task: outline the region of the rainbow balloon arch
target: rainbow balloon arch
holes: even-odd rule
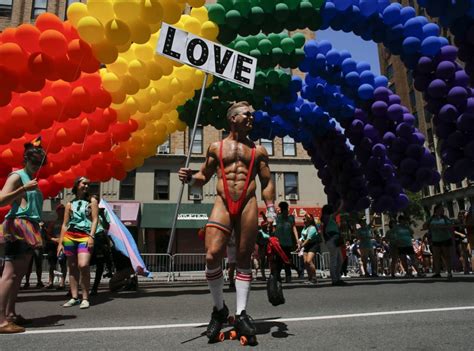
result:
[[[71,187],[76,176],[86,175],[93,181],[122,180],[130,170],[141,166],[172,133],[183,130],[194,123],[198,92],[203,83],[204,72],[154,54],[160,28],[163,22],[258,58],[258,70],[253,91],[214,77],[209,79],[202,108],[202,124],[225,128],[225,113],[230,101],[246,99],[257,109],[252,139],[290,136],[303,145],[317,169],[330,203],[343,198],[349,210],[360,210],[370,207],[377,212],[402,210],[409,202],[405,190],[415,192],[440,181],[441,176],[436,170],[436,158],[424,147],[425,137],[416,127],[416,119],[389,88],[387,78],[373,74],[369,64],[355,61],[347,51],[338,52],[326,41],[306,40],[303,34],[288,35],[284,32],[307,28],[315,31],[330,28],[354,33],[364,39],[383,44],[393,55],[399,55],[406,67],[413,72],[415,88],[423,93],[427,109],[432,115],[435,131],[440,143],[444,180],[452,184],[474,176],[474,75],[474,1],[446,1],[418,0],[431,17],[436,17],[455,34],[454,46],[440,34],[440,27],[422,16],[417,16],[415,9],[385,0],[218,0],[216,4],[205,4],[204,0],[89,0],[87,4],[73,3],[67,9],[68,21],[63,21],[49,13],[41,14],[34,25],[26,24],[4,30],[0,36],[0,179],[2,186],[11,170],[22,166],[23,144],[40,134],[48,154],[48,163],[39,171],[40,187],[45,196],[55,196],[63,187]],[[304,79],[287,73],[286,68],[299,68],[305,75]],[[193,8],[189,14],[182,14],[187,3]]]

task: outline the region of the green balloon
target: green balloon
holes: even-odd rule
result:
[[[263,23],[265,19],[265,15],[264,11],[261,7],[255,6],[253,8],[252,6],[249,16],[250,22],[254,24],[259,25]]]
[[[249,45],[251,50],[256,49],[259,41],[256,36],[250,36],[245,39]]]
[[[326,0],[309,0],[309,1],[313,6],[316,9],[320,9],[322,7]]]
[[[284,53],[289,54],[294,51],[296,46],[294,40],[291,38],[286,38],[282,40],[280,44],[282,49]]]
[[[290,12],[289,8],[288,7],[285,3],[277,3],[275,7],[275,19],[280,22],[284,22],[288,19]]]
[[[273,13],[275,9],[275,0],[261,0],[260,2],[260,6],[264,11],[266,13]]]
[[[264,39],[259,41],[258,46],[259,51],[263,54],[267,54],[271,52],[272,48],[272,42],[268,39]]]
[[[242,16],[244,17],[248,17],[249,11],[250,13],[251,5],[250,0],[234,0],[234,8],[239,11]]]
[[[280,60],[279,62],[279,66],[283,68],[289,68],[291,63],[290,56],[288,55],[283,55]]]
[[[273,33],[272,33],[268,35],[268,39],[271,41],[273,48],[280,47],[281,38],[279,34]]]
[[[267,83],[272,85],[277,84],[278,84],[279,80],[279,75],[278,71],[274,70],[272,70],[267,73]]]
[[[282,49],[279,47],[277,47],[272,49],[272,63],[275,65],[277,65],[281,60],[284,54]]]
[[[237,34],[234,30],[230,28],[225,26],[221,26],[219,29],[218,41],[224,45],[227,45],[232,42],[235,38]]]
[[[226,23],[230,28],[234,29],[238,29],[240,26],[242,21],[242,17],[239,11],[235,10],[231,10],[227,12],[225,16],[226,18]]]
[[[298,6],[301,1],[302,0],[286,0],[284,1],[286,5],[287,5],[290,10],[294,10],[297,9]]]
[[[255,36],[258,41],[268,38],[267,37],[264,33],[259,32],[261,33],[259,33]]]
[[[302,2],[299,4],[298,13],[300,18],[305,19],[312,16],[314,12],[314,10],[313,5],[309,2]]]
[[[232,10],[234,5],[233,2],[233,0],[218,0],[217,3],[222,5],[225,8],[226,12]]]
[[[208,13],[209,19],[219,25],[224,24],[226,20],[225,18],[226,12],[224,7],[220,4],[209,4],[211,5],[206,5],[208,9]]]
[[[278,82],[281,87],[286,88],[290,84],[291,80],[291,75],[288,74],[282,71],[279,71],[279,82]]]
[[[261,71],[257,71],[255,78],[255,86],[264,86],[266,83],[267,76],[266,76],[265,72]]]
[[[322,19],[319,11],[315,11],[314,15],[311,18],[309,23],[308,24],[308,28],[313,31],[315,31],[319,30],[322,24]]]
[[[296,48],[302,48],[304,45],[306,41],[306,38],[304,34],[299,32],[300,33],[295,33],[292,37],[293,41],[294,40]]]
[[[234,49],[245,54],[248,54],[250,51],[250,46],[246,40],[239,40],[241,41],[237,41],[234,47]]]
[[[297,68],[302,60],[305,58],[305,53],[303,49],[297,48],[299,49],[295,49],[295,51],[290,57],[290,67],[293,68]]]
[[[271,54],[269,55],[262,55],[258,60],[258,67],[262,68],[263,69],[267,69],[273,67],[274,65],[272,61]]]
[[[260,51],[261,50],[256,49],[252,49],[249,53],[249,55],[257,59],[258,60],[260,60],[262,55]]]

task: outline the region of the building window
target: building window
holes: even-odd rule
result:
[[[274,155],[273,140],[264,139],[260,139],[260,145],[264,146],[269,156],[273,156]]]
[[[88,187],[88,191],[90,195],[96,195],[100,197],[100,182],[90,182]]]
[[[154,181],[154,200],[168,200],[169,198],[170,176],[170,172],[166,170],[155,170]]]
[[[296,145],[294,139],[288,136],[285,136],[283,139],[283,156],[296,156]]]
[[[285,199],[292,200],[297,200],[298,198],[298,173],[288,172],[289,173],[284,173],[284,189]]]
[[[119,197],[120,200],[133,200],[135,197],[135,188],[136,174],[136,170],[135,170],[128,172],[126,178],[120,182],[120,186]]]
[[[31,19],[35,19],[41,14],[47,12],[48,0],[34,0],[32,6]]]
[[[389,83],[389,88],[395,95],[396,93],[396,87],[395,83],[391,83],[390,85]]]
[[[386,72],[386,76],[388,80],[391,80],[393,77],[393,68],[392,64],[389,64],[387,67]]]
[[[170,138],[172,137],[169,137],[167,141],[165,141],[162,145],[158,146],[157,150],[157,154],[170,154]]]
[[[197,126],[196,131],[194,142],[192,146],[192,154],[202,154],[203,152],[203,127],[201,126]],[[192,136],[192,129],[189,129],[189,139],[191,142]]]
[[[11,17],[12,14],[13,0],[0,0],[0,17]]]

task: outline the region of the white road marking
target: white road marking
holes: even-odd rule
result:
[[[387,311],[351,314],[333,315],[307,317],[272,319],[255,321],[258,324],[272,321],[285,322],[297,322],[302,321],[325,320],[336,319],[370,317],[378,316],[397,315],[423,313],[443,312],[452,311],[474,310],[474,306],[462,306],[458,307],[437,308],[427,309],[406,310],[392,311]],[[207,323],[188,323],[186,324],[172,324],[140,326],[105,327],[78,328],[68,329],[29,330],[21,334],[14,334],[12,335],[39,334],[72,333],[89,332],[112,331],[145,330],[180,328],[193,328],[207,325]]]

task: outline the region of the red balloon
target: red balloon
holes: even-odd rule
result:
[[[50,196],[50,192],[51,188],[50,183],[47,179],[41,179],[38,181],[38,185],[40,190],[45,198],[49,196]]]
[[[100,62],[93,56],[89,56],[87,57],[81,61],[80,67],[83,72],[90,73],[94,73],[98,71],[100,67]]]
[[[56,119],[58,119],[62,109],[62,104],[59,100],[52,96],[47,96],[42,100],[41,105],[41,109],[43,113],[44,114],[48,116],[47,119],[52,121]]]
[[[0,83],[1,81],[0,89],[10,90],[11,91],[16,89],[18,85],[18,77],[14,74],[11,72],[5,67],[0,66]]]
[[[62,21],[55,15],[51,13],[47,12],[41,14],[37,17],[35,25],[39,29],[43,32],[50,29],[53,29],[62,33],[64,33],[64,26]]]
[[[8,105],[10,103],[12,96],[11,91],[4,89],[0,88],[0,107]]]
[[[73,82],[79,79],[81,72],[80,67],[72,62],[66,57],[62,57],[58,60],[57,61],[57,65],[56,69],[57,69],[60,75],[61,79],[67,82]]]
[[[0,33],[0,42],[7,43],[15,43],[17,42],[16,35],[16,28],[12,27],[7,27],[9,28],[4,29],[2,33]]]
[[[29,24],[23,24],[16,28],[15,38],[18,44],[26,51],[31,53],[39,51],[40,47],[39,46],[39,39],[41,32],[38,28],[33,25]]]
[[[84,41],[80,39],[75,39],[68,43],[67,53],[70,60],[75,63],[80,63],[85,59],[87,59],[93,55],[91,47]]]
[[[0,66],[4,66],[7,70],[17,72],[15,73],[24,72],[27,68],[27,55],[17,43],[4,43],[0,44]]]
[[[111,108],[105,108],[102,112],[102,118],[107,121],[108,126],[109,125],[116,122],[117,118],[117,114],[115,110]]]
[[[71,84],[67,82],[63,81],[58,81],[52,83],[50,88],[53,96],[57,99],[58,99],[63,103],[65,103],[70,98],[72,91]]]
[[[101,89],[96,91],[93,97],[97,106],[97,107],[104,108],[104,109],[110,106],[112,102],[112,99],[109,93],[104,90]]]
[[[81,86],[73,89],[71,96],[71,99],[75,101],[77,104],[81,106],[81,110],[84,112],[88,113],[92,113],[97,108],[93,105],[92,100],[90,94],[84,89],[85,88]]]
[[[51,80],[56,80],[59,78],[53,75],[54,68],[54,62],[49,56],[45,54],[40,52],[35,53],[31,54],[28,61],[29,70],[34,73],[32,74],[39,75],[46,77]]]

